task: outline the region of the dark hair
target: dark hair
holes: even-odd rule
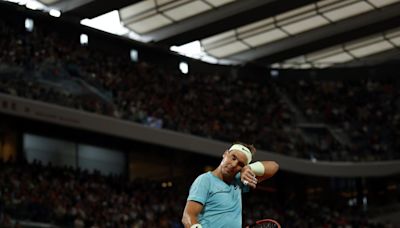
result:
[[[248,144],[238,141],[235,142],[231,145],[235,144],[239,144],[243,146],[244,146],[249,149],[252,154],[252,156],[254,156],[256,152],[256,148],[251,144]]]

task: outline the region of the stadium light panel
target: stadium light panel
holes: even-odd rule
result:
[[[27,8],[32,10],[36,10],[43,9],[44,7],[44,5],[36,1],[27,1],[26,5],[24,6]]]
[[[134,49],[131,49],[130,54],[131,61],[136,62],[138,62],[138,51]]]
[[[80,41],[81,45],[86,46],[84,45],[88,45],[88,35],[86,34],[81,34],[80,37]]]
[[[31,32],[33,31],[34,27],[34,21],[30,18],[26,18],[25,21],[25,27],[26,31]]]
[[[185,62],[180,62],[179,64],[179,68],[182,73],[184,74],[188,74],[189,70],[189,67],[187,63]]]
[[[61,11],[54,9],[50,9],[49,14],[50,15],[54,17],[60,17],[61,15]]]

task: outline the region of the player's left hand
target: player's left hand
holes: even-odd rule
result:
[[[255,174],[254,173],[248,165],[247,165],[243,167],[240,172],[241,180],[244,185],[247,185],[253,188],[257,188],[256,187],[258,181]]]

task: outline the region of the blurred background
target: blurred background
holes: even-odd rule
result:
[[[400,49],[400,1],[394,0],[235,0],[20,0],[0,1],[0,227],[183,227],[180,221],[191,183],[197,176],[218,166],[224,152],[233,141],[241,141],[253,144],[257,147],[256,160],[275,160],[281,165],[278,174],[243,196],[243,225],[265,218],[277,219],[284,227],[370,227],[389,228],[400,227],[400,89],[398,70]]]

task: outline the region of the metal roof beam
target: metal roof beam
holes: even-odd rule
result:
[[[180,45],[205,38],[258,20],[292,9],[308,4],[312,2],[316,2],[316,0],[299,0],[295,1],[287,0],[248,0],[244,1],[238,1],[205,13],[193,17],[165,27],[144,35],[159,43],[165,45]]]
[[[387,51],[370,56],[361,59],[355,60],[341,64],[337,64],[333,67],[335,68],[352,67],[357,67],[374,66],[389,63],[396,62],[400,62],[400,50],[398,49],[394,49]]]
[[[370,13],[364,14],[329,25],[296,35],[288,38],[247,50],[243,52],[228,56],[228,58],[240,61],[247,62],[257,61],[259,63],[273,63],[311,52],[320,49],[342,43],[350,40],[382,31],[392,28],[397,27],[400,17],[400,3],[377,10]]]
[[[69,5],[69,2],[78,2],[82,1],[83,3],[70,8],[66,14],[66,15],[71,16],[75,18],[82,19],[88,18],[91,19],[95,17],[99,16],[114,10],[117,10],[131,4],[133,4],[140,1],[141,0],[65,0],[63,1],[62,1],[65,5]]]

